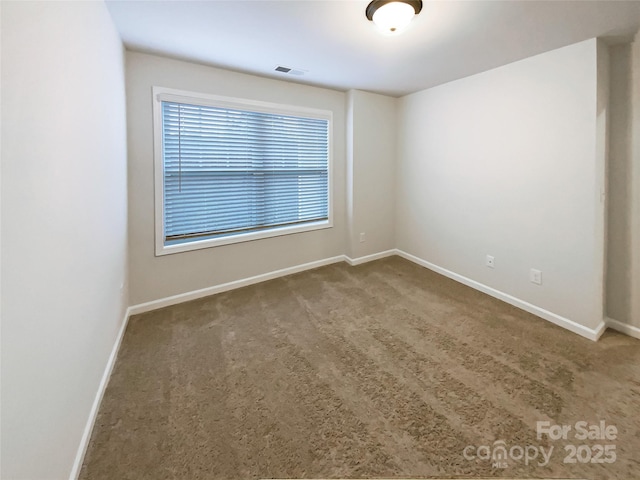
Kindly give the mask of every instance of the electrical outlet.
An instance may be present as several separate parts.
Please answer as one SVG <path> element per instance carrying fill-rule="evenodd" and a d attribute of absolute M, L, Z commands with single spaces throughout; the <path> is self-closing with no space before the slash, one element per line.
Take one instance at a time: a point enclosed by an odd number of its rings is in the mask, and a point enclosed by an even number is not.
<path fill-rule="evenodd" d="M 485 262 L 486 266 L 490 268 L 494 268 L 495 266 L 495 260 L 493 256 L 487 254 Z"/>
<path fill-rule="evenodd" d="M 360 243 L 364 243 L 366 240 L 365 232 L 361 232 L 359 238 Z"/>
<path fill-rule="evenodd" d="M 530 271 L 530 281 L 535 284 L 540 285 L 542 284 L 542 278 L 541 271 L 533 268 Z"/>

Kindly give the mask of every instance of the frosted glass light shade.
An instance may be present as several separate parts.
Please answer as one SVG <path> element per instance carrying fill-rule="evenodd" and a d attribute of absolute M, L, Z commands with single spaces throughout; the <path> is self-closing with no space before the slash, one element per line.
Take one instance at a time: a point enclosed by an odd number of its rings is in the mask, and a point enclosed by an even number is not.
<path fill-rule="evenodd" d="M 411 21 L 415 14 L 414 8 L 410 5 L 406 3 L 396 1 L 385 4 L 376 11 L 373 16 L 373 21 L 376 26 L 386 33 L 395 33 L 404 29 Z"/>

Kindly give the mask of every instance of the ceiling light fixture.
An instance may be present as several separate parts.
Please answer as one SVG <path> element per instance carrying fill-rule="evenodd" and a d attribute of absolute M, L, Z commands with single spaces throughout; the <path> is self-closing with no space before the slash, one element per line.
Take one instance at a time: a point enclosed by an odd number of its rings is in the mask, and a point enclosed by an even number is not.
<path fill-rule="evenodd" d="M 389 34 L 398 33 L 404 29 L 409 24 L 413 17 L 421 11 L 423 2 L 420 0 L 372 0 L 366 8 L 366 17 L 384 32 Z"/>

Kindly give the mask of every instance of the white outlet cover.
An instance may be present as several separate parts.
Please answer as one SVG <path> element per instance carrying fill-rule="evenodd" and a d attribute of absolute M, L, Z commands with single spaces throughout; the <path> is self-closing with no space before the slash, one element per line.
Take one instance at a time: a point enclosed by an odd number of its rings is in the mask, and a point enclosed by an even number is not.
<path fill-rule="evenodd" d="M 530 272 L 530 281 L 535 284 L 540 285 L 542 284 L 542 280 L 541 271 L 536 269 L 531 269 Z"/>

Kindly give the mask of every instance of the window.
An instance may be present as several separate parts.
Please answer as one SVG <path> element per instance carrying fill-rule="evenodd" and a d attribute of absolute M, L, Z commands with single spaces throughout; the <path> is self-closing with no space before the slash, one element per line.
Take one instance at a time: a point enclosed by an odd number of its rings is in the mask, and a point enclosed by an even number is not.
<path fill-rule="evenodd" d="M 156 254 L 160 255 L 275 236 L 331 227 L 330 162 L 331 112 L 183 92 L 154 87 L 154 121 L 156 168 Z"/>

